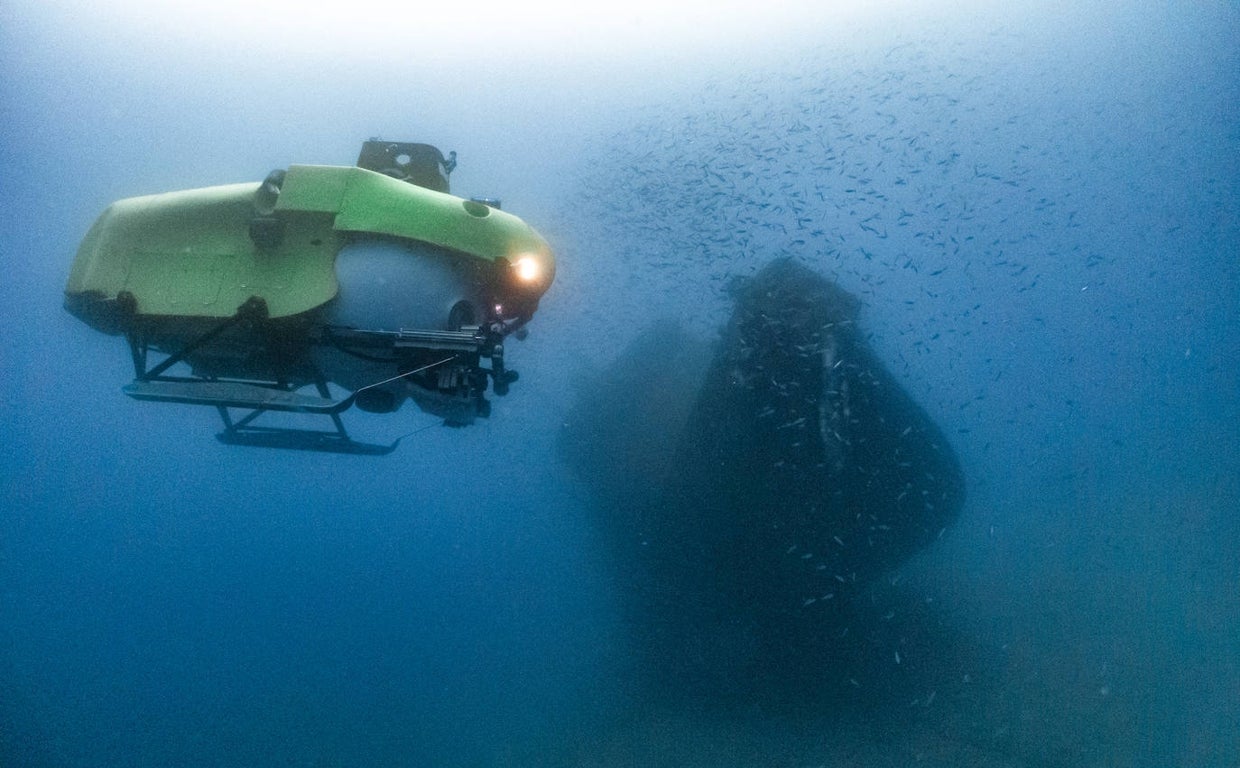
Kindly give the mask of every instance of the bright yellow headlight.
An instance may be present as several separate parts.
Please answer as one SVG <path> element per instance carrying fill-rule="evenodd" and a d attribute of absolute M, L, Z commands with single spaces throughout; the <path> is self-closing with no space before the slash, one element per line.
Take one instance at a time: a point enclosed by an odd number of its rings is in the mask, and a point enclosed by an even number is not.
<path fill-rule="evenodd" d="M 543 270 L 542 266 L 536 258 L 529 256 L 522 256 L 515 261 L 513 268 L 518 279 L 526 283 L 530 283 L 539 279 Z"/>

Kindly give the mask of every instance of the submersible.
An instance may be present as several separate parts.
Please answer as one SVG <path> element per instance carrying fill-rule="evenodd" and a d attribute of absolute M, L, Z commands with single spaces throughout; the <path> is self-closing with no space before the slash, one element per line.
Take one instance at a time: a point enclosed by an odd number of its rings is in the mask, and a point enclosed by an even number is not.
<path fill-rule="evenodd" d="M 555 262 L 548 243 L 532 228 L 491 199 L 466 199 L 450 194 L 448 179 L 457 159 L 425 143 L 366 141 L 355 166 L 291 165 L 257 181 L 117 200 L 100 215 L 80 245 L 64 291 L 67 310 L 97 330 L 126 337 L 136 374 L 124 392 L 139 400 L 212 406 L 225 421 L 219 438 L 226 443 L 361 453 L 386 453 L 396 446 L 362 444 L 349 438 L 339 414 L 355 405 L 370 412 L 395 412 L 406 399 L 453 425 L 466 425 L 491 412 L 486 389 L 503 396 L 517 377 L 505 364 L 505 338 L 523 332 L 554 278 Z M 329 430 L 255 424 L 271 411 L 317 414 L 331 419 Z M 347 393 L 335 396 L 331 383 Z"/>

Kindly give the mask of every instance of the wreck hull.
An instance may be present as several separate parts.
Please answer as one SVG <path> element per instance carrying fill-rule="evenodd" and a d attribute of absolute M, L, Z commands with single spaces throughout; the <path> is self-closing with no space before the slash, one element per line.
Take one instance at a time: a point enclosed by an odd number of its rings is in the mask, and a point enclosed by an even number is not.
<path fill-rule="evenodd" d="M 935 540 L 957 517 L 965 494 L 960 464 L 941 431 L 868 347 L 856 322 L 857 300 L 832 283 L 788 259 L 772 263 L 735 292 L 735 309 L 708 364 L 683 366 L 685 377 L 670 387 L 666 374 L 630 374 L 631 379 L 659 381 L 660 397 L 628 392 L 616 396 L 632 405 L 630 416 L 618 416 L 616 402 L 608 403 L 610 420 L 643 434 L 642 443 L 655 446 L 659 420 L 640 415 L 642 403 L 689 401 L 667 425 L 662 478 L 623 460 L 633 453 L 622 432 L 610 434 L 609 463 L 577 450 L 572 460 L 599 495 L 600 525 L 623 577 L 634 637 L 661 675 L 724 684 L 776 675 L 823 645 L 840 628 L 837 619 L 876 576 L 896 568 Z M 693 358 L 685 352 L 656 354 L 659 339 L 683 347 L 684 339 L 666 331 L 640 340 L 616 368 L 647 368 L 653 360 Z M 581 406 L 569 420 L 567 443 L 581 445 L 589 434 L 608 434 L 588 426 L 591 410 Z"/>

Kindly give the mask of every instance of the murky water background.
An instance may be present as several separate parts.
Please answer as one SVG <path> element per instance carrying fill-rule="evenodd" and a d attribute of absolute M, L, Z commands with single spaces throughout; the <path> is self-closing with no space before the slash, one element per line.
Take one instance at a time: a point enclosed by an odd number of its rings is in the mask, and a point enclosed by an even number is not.
<path fill-rule="evenodd" d="M 19 766 L 164 765 L 732 765 L 1227 766 L 1240 762 L 1239 378 L 1240 14 L 1229 4 L 1166 7 L 1132 2 L 1085 10 L 1048 5 L 951 13 L 930 7 L 830 15 L 773 10 L 745 36 L 690 24 L 683 40 L 639 15 L 621 23 L 610 46 L 555 29 L 515 42 L 502 25 L 359 12 L 330 36 L 301 16 L 215 14 L 13 3 L 0 8 L 0 199 L 8 300 L 0 304 L 3 443 L 0 484 L 0 764 Z M 963 516 L 929 551 L 874 585 L 875 612 L 840 648 L 838 689 L 795 707 L 669 703 L 646 695 L 617 606 L 621 578 L 596 539 L 590 496 L 555 457 L 556 434 L 581 377 L 608 364 L 653 317 L 670 315 L 707 337 L 727 315 L 727 282 L 790 254 L 859 295 L 872 347 L 954 442 L 970 485 Z M 252 179 L 290 163 L 350 164 L 363 138 L 429 140 L 461 155 L 453 191 L 498 197 L 552 240 L 561 269 L 526 342 L 508 351 L 523 376 L 489 421 L 467 430 L 429 429 L 386 460 L 252 451 L 217 445 L 213 413 L 136 403 L 119 394 L 131 371 L 123 341 L 93 333 L 60 309 L 64 278 L 80 237 L 107 203 L 119 197 Z M 355 432 L 387 438 L 434 422 L 428 416 L 354 417 Z"/>

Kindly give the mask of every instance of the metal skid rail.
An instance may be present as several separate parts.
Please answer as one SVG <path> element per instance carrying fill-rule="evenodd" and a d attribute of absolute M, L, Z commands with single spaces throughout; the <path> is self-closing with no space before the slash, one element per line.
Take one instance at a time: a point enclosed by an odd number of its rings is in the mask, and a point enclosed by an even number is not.
<path fill-rule="evenodd" d="M 238 324 L 265 319 L 265 308 L 260 304 L 244 305 L 233 315 L 150 368 L 146 368 L 149 346 L 132 328 L 126 334 L 135 367 L 135 380 L 123 388 L 124 394 L 141 401 L 175 403 L 216 407 L 225 426 L 216 438 L 227 444 L 383 456 L 395 450 L 401 439 L 387 445 L 362 443 L 350 439 L 340 414 L 349 409 L 365 391 L 453 363 L 483 377 L 490 374 L 497 395 L 504 395 L 517 374 L 504 368 L 502 336 L 492 329 L 473 327 L 457 331 L 409 330 L 390 332 L 321 327 L 319 337 L 310 339 L 311 344 L 329 343 L 338 347 L 427 352 L 431 360 L 413 369 L 359 388 L 341 399 L 333 399 L 323 375 L 315 370 L 317 396 L 294 391 L 304 385 L 280 381 L 166 375 L 166 371 Z M 254 425 L 255 420 L 269 411 L 327 416 L 334 429 L 322 430 Z M 483 368 L 479 362 L 483 356 L 490 357 L 491 369 Z M 231 409 L 249 411 L 235 419 Z M 484 404 L 479 390 L 477 398 Z"/>

